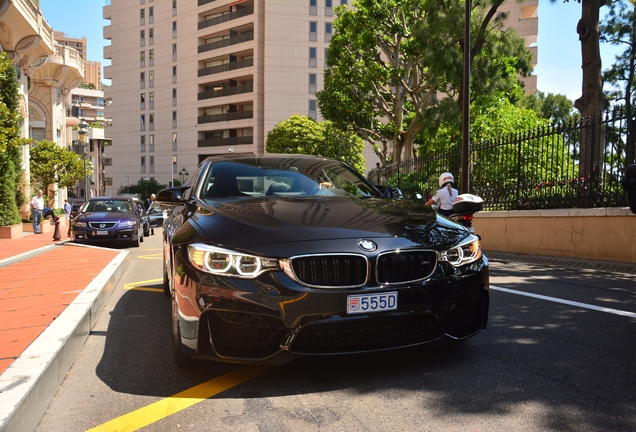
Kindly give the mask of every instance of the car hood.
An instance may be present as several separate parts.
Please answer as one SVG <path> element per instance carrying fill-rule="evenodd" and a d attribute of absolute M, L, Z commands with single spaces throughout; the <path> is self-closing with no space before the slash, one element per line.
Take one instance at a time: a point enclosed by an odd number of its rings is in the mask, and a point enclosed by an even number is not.
<path fill-rule="evenodd" d="M 96 221 L 103 222 L 116 222 L 120 220 L 127 220 L 134 219 L 134 215 L 131 213 L 109 212 L 85 212 L 87 213 L 82 213 L 78 216 L 78 220 L 88 221 L 92 222 Z"/>
<path fill-rule="evenodd" d="M 430 208 L 419 202 L 370 198 L 364 199 L 351 197 L 319 198 L 296 198 L 290 199 L 281 197 L 225 201 L 209 201 L 202 204 L 191 219 L 197 233 L 191 232 L 187 241 L 208 241 L 216 244 L 251 250 L 263 250 L 262 246 L 286 243 L 305 243 L 313 241 L 337 241 L 355 239 L 375 239 L 378 244 L 383 243 L 382 238 L 392 242 L 393 247 L 397 244 L 401 247 L 423 246 L 443 249 L 453 246 L 469 234 L 463 227 L 445 218 L 439 216 Z"/>

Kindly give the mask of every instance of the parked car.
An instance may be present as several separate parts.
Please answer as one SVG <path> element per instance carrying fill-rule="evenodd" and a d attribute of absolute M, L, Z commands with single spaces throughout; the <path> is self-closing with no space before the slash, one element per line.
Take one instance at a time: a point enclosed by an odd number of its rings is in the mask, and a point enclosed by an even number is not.
<path fill-rule="evenodd" d="M 133 199 L 137 205 L 140 210 L 141 219 L 143 230 L 143 237 L 149 237 L 151 233 L 150 218 L 148 213 L 143 202 L 138 197 L 133 197 Z"/>
<path fill-rule="evenodd" d="M 479 239 L 460 225 L 438 215 L 421 202 L 388 199 L 366 179 L 343 162 L 313 156 L 267 154 L 263 156 L 237 155 L 212 156 L 203 161 L 187 185 L 161 190 L 155 199 L 169 210 L 164 227 L 163 260 L 164 291 L 172 300 L 173 355 L 178 365 L 186 364 L 192 356 L 234 362 L 284 363 L 297 356 L 356 353 L 392 349 L 433 342 L 461 341 L 486 329 L 489 305 L 488 262 L 480 247 Z"/>
<path fill-rule="evenodd" d="M 154 202 L 150 206 L 147 212 L 149 219 L 149 223 L 151 228 L 162 227 L 164 219 L 164 212 L 161 207 L 159 203 Z"/>
<path fill-rule="evenodd" d="M 71 228 L 71 240 L 78 243 L 127 243 L 136 247 L 144 240 L 143 213 L 137 202 L 133 197 L 100 197 L 92 198 L 82 206 L 79 213 L 73 220 Z"/>

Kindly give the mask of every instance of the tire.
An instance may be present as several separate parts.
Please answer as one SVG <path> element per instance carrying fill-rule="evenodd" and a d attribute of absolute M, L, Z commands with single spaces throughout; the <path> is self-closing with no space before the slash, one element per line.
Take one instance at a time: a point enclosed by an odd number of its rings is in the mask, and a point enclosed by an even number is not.
<path fill-rule="evenodd" d="M 172 297 L 172 341 L 173 357 L 175 364 L 179 367 L 183 367 L 188 366 L 191 362 L 191 358 L 183 352 L 183 346 L 181 342 L 181 338 L 180 327 L 178 317 L 178 309 L 175 294 L 174 293 Z"/>

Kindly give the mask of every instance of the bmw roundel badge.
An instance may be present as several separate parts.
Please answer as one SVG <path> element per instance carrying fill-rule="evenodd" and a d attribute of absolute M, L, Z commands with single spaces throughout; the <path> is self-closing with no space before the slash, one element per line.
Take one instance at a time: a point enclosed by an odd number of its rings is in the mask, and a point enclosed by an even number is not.
<path fill-rule="evenodd" d="M 358 241 L 358 246 L 363 250 L 369 252 L 375 251 L 377 248 L 377 244 L 370 240 L 362 239 Z"/>

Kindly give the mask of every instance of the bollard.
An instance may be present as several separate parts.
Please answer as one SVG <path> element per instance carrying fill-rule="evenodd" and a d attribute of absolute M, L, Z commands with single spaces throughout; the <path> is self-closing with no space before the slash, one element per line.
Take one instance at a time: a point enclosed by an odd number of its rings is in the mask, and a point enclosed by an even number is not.
<path fill-rule="evenodd" d="M 59 224 L 60 226 L 59 218 L 58 216 L 54 216 L 53 218 L 55 225 L 54 233 L 53 238 L 54 241 L 59 241 L 61 238 L 60 229 Z"/>

